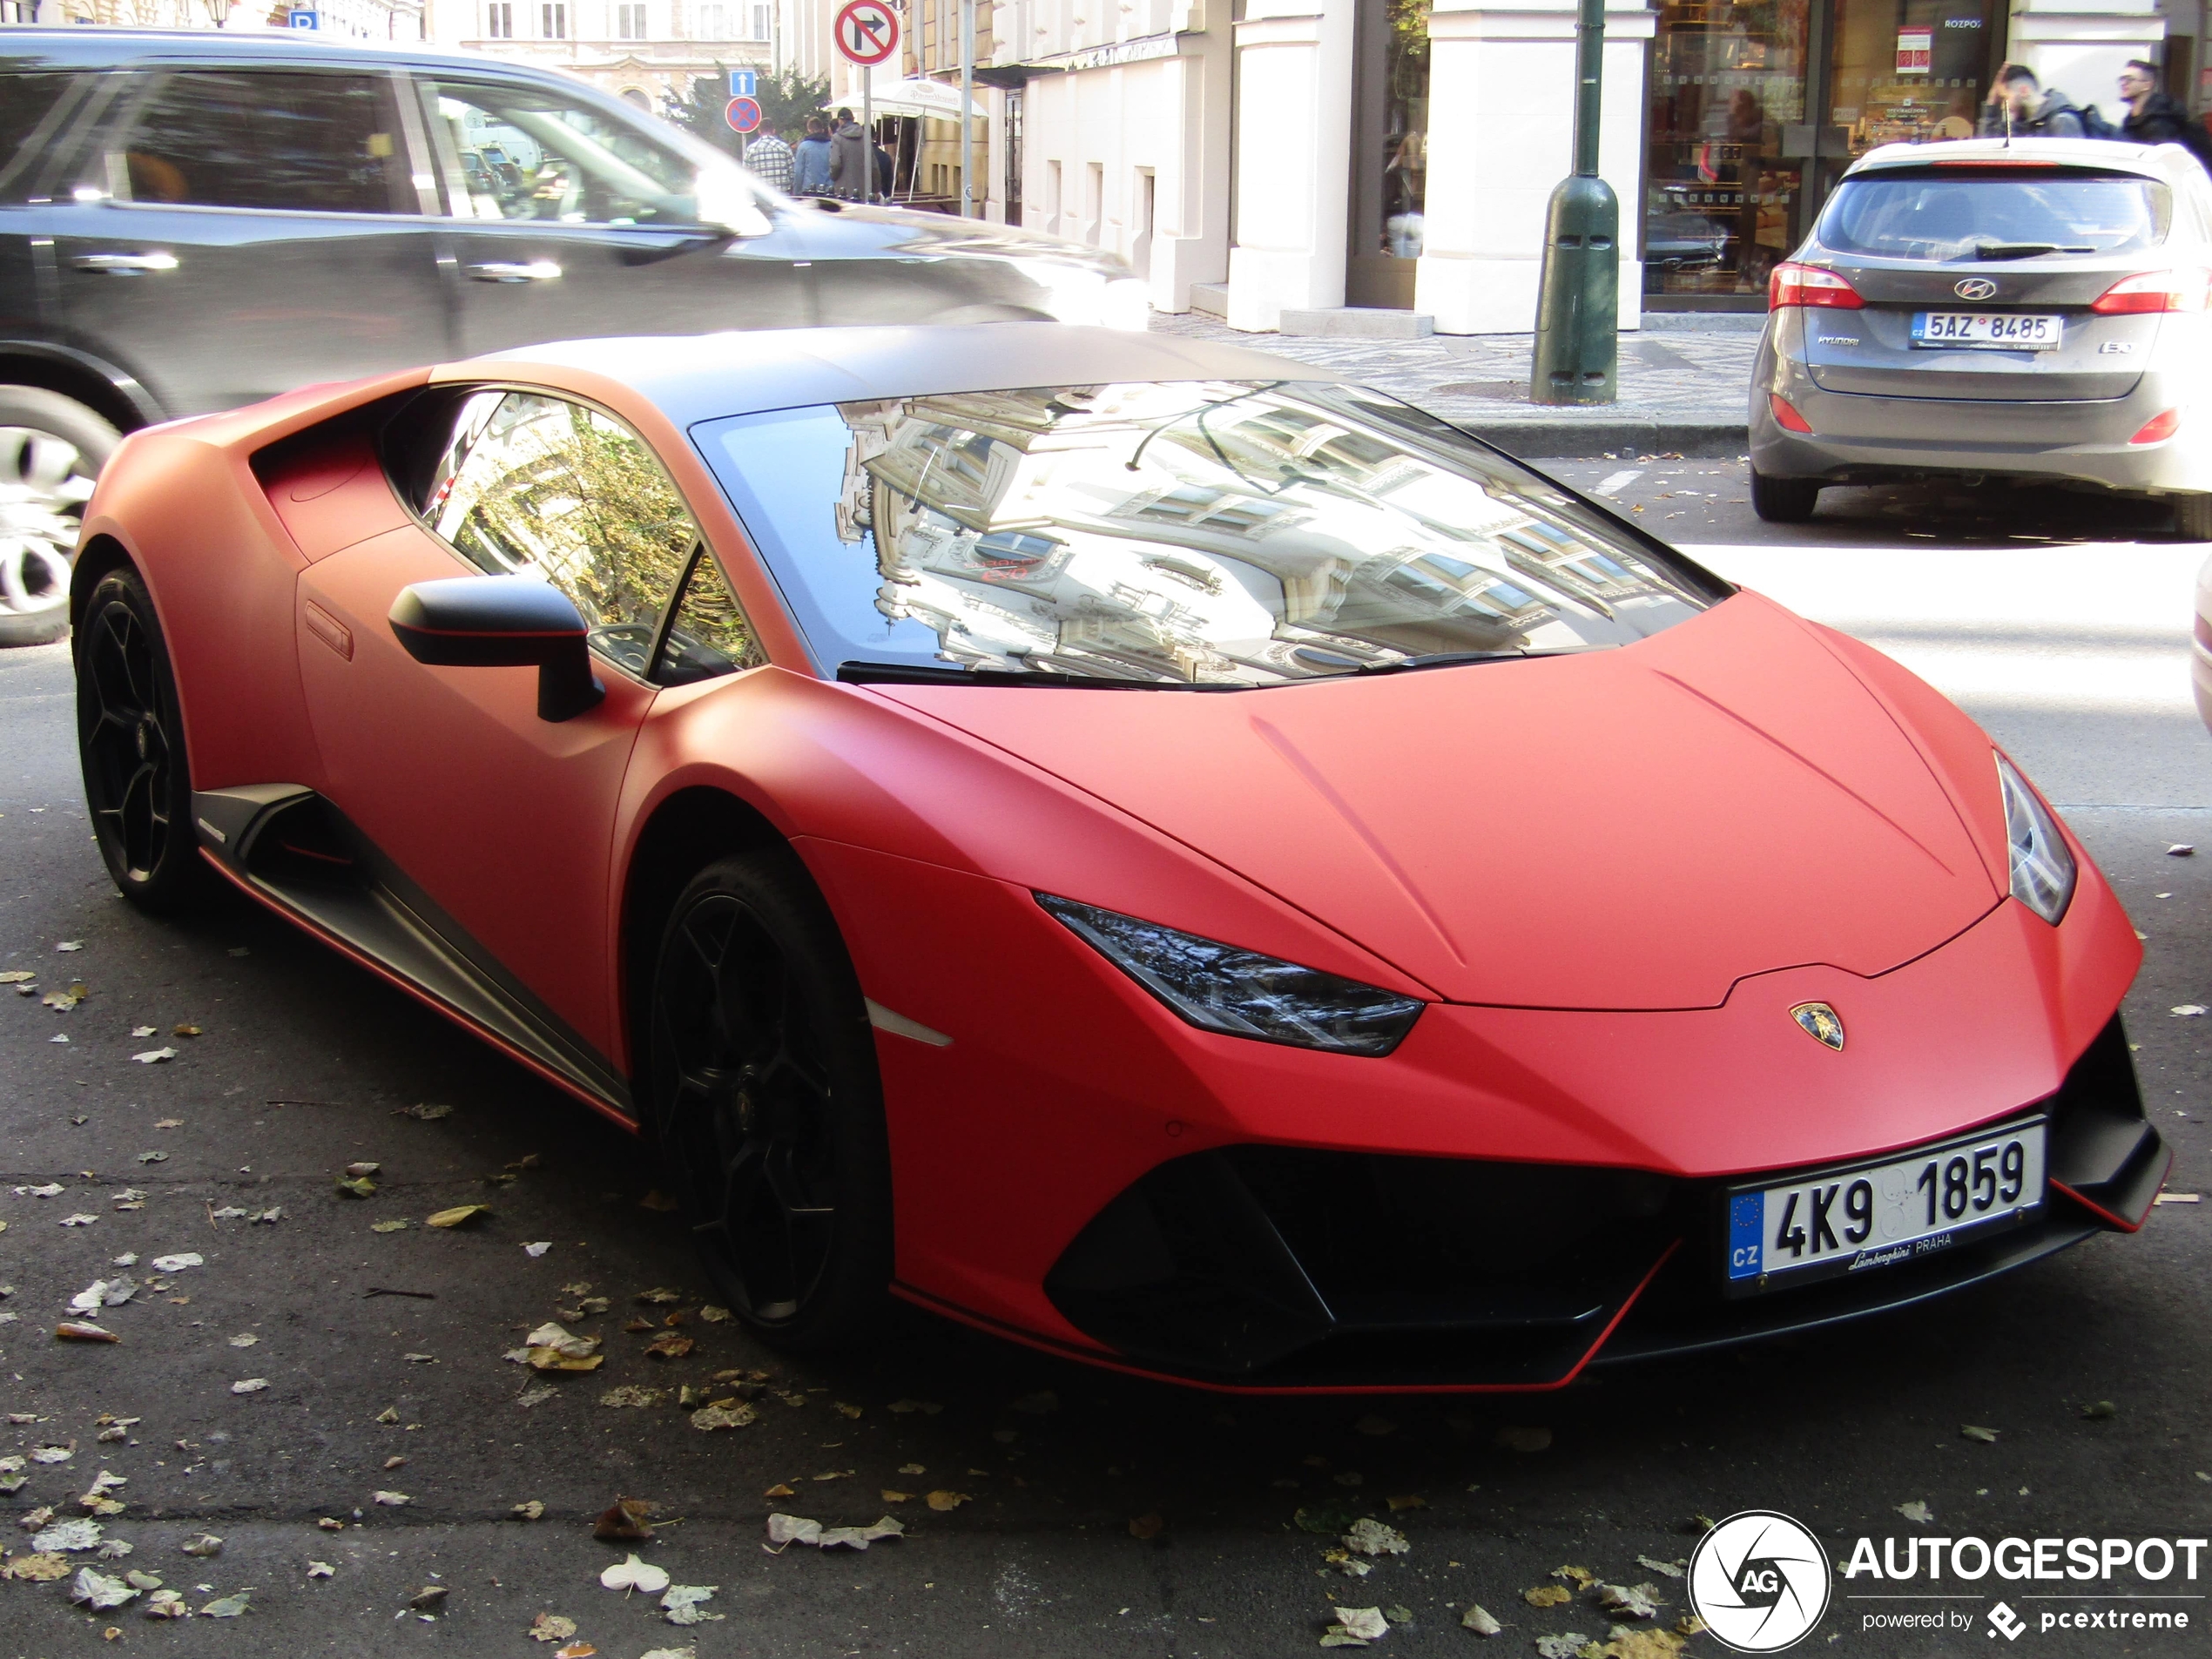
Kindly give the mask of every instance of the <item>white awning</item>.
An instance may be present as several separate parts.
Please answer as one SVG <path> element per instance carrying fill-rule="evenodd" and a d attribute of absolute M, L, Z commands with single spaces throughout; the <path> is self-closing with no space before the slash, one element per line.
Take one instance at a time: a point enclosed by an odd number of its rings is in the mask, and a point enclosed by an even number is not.
<path fill-rule="evenodd" d="M 954 120 L 959 119 L 961 101 L 957 85 L 927 78 L 910 78 L 887 84 L 878 84 L 872 92 L 873 108 L 876 114 L 927 116 Z M 978 99 L 971 102 L 971 113 L 974 118 L 988 118 L 988 108 Z M 857 111 L 859 98 L 856 92 L 846 100 Z"/>

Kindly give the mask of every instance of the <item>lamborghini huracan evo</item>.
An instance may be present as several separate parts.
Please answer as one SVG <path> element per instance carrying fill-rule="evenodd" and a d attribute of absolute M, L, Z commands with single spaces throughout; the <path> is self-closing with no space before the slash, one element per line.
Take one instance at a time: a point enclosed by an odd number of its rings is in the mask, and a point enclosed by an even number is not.
<path fill-rule="evenodd" d="M 127 437 L 89 503 L 72 590 L 84 772 L 101 851 L 121 890 L 152 912 L 226 880 L 613 1118 L 655 1136 L 716 1286 L 763 1337 L 796 1348 L 853 1340 L 893 1293 L 993 1332 L 1097 1364 L 1223 1389 L 1543 1389 L 1606 1363 L 1842 1321 L 1970 1285 L 2145 1217 L 2169 1160 L 2142 1109 L 2118 1008 L 2141 948 L 2100 873 L 2027 781 L 1962 712 L 1878 652 L 1720 580 L 1633 526 L 1422 410 L 1284 360 L 1157 336 L 1016 323 L 575 342 L 303 392 Z"/>

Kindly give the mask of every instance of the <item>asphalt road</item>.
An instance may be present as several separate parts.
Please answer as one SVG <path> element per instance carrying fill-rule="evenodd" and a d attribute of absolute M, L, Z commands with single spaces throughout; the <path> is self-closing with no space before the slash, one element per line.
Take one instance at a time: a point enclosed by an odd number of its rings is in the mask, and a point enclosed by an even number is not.
<path fill-rule="evenodd" d="M 689 1357 L 656 1361 L 621 1325 L 663 1285 L 698 1309 L 704 1289 L 641 1148 L 398 995 L 243 905 L 179 923 L 147 921 L 113 897 L 90 842 L 75 772 L 65 651 L 0 652 L 0 968 L 91 988 L 74 1009 L 0 995 L 1 1239 L 0 1454 L 74 1441 L 66 1462 L 35 1463 L 0 1513 L 76 1505 L 103 1469 L 126 1480 L 105 1531 L 133 1551 L 98 1568 L 154 1573 L 195 1607 L 249 1588 L 251 1610 L 231 1622 L 72 1610 L 59 1583 L 0 1582 L 0 1654 L 142 1653 L 532 1654 L 532 1619 L 559 1615 L 610 1659 L 695 1645 L 698 1655 L 1271 1656 L 1314 1651 L 1336 1605 L 1410 1611 L 1379 1645 L 1404 1654 L 1536 1653 L 1536 1637 L 1608 1630 L 1588 1600 L 1541 1610 L 1522 1598 L 1565 1563 L 1659 1588 L 1682 1612 L 1679 1584 L 1643 1564 L 1687 1556 L 1698 1515 L 1776 1507 L 1805 1521 L 1840 1554 L 1858 1535 L 2203 1536 L 2212 1533 L 2204 1206 L 2162 1205 L 2140 1237 L 2109 1238 L 1938 1307 L 1723 1357 L 1602 1373 L 1558 1395 L 1513 1399 L 1219 1400 L 1091 1373 L 912 1315 L 868 1358 L 798 1366 L 694 1315 Z M 2204 550 L 2167 538 L 2155 517 L 2063 496 L 1843 492 L 1812 525 L 1777 534 L 1750 519 L 1738 465 L 1656 461 L 1561 464 L 1557 471 L 1615 498 L 1729 575 L 1868 637 L 1959 696 L 2062 805 L 2147 934 L 2148 962 L 2128 1008 L 2147 1096 L 2179 1153 L 2174 1190 L 2204 1181 L 2207 1024 L 2168 1010 L 2212 999 L 2212 749 L 2187 692 L 2189 584 Z M 1807 1652 L 2202 1652 L 2207 1603 L 2188 1600 L 2188 1635 L 2036 1629 L 2020 1637 L 1873 1632 L 1845 1583 Z M 597 1580 L 623 1553 L 591 1537 L 592 1519 L 620 1495 L 655 1501 L 665 1526 L 643 1553 L 725 1617 L 684 1630 Z M 610 1298 L 604 1368 L 550 1385 L 501 1359 L 528 1330 L 587 1293 Z M 602 1406 L 617 1386 L 667 1389 L 732 1367 L 773 1373 L 752 1426 L 702 1433 L 673 1405 Z M 1331 1569 L 1293 1512 L 1333 1501 L 1371 1508 L 1404 1530 L 1412 1548 L 1355 1583 Z M 764 1516 L 778 1508 L 840 1525 L 897 1514 L 909 1534 L 860 1554 L 761 1548 Z M 66 1345 L 51 1335 L 72 1293 L 125 1271 L 144 1288 L 100 1315 L 116 1345 Z M 334 1179 L 352 1159 L 381 1164 L 374 1197 L 340 1197 Z M 469 1202 L 494 1211 L 469 1230 L 425 1230 L 428 1213 Z M 1472 1601 L 1508 1627 L 1487 1645 L 1459 1624 Z M 882 1492 L 968 1494 L 948 1513 Z M 152 1259 L 180 1251 L 204 1258 L 152 1284 Z M 1950 1585 L 1976 1621 L 1996 1586 Z M 202 1532 L 224 1540 L 212 1557 L 181 1553 Z"/>

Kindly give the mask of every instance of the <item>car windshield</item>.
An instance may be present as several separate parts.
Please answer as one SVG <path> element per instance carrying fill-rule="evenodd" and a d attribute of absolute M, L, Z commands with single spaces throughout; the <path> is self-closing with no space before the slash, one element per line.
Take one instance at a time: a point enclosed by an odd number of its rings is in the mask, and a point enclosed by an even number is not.
<path fill-rule="evenodd" d="M 1435 418 L 1378 394 L 1322 382 L 1130 382 L 957 395 L 802 408 L 703 422 L 693 434 L 749 529 L 825 674 L 845 669 L 1042 673 L 1131 685 L 1248 687 L 1448 661 L 1589 650 L 1634 643 L 1692 615 L 1728 591 L 1704 574 Z"/>
<path fill-rule="evenodd" d="M 1817 240 L 1836 253 L 1932 262 L 1978 260 L 1980 249 L 2077 255 L 2113 253 L 2153 247 L 2163 240 L 2171 218 L 2171 192 L 2162 182 L 2132 175 L 2086 173 L 2074 168 L 2029 173 L 2015 168 L 1946 168 L 1862 175 L 1844 179 L 1819 220 Z"/>

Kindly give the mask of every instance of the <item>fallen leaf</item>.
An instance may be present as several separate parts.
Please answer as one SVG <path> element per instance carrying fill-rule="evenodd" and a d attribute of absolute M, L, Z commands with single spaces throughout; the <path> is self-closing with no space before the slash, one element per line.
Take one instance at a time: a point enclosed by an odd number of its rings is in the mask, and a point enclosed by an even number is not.
<path fill-rule="evenodd" d="M 83 949 L 83 942 L 79 941 L 65 941 L 57 942 L 55 948 L 58 952 L 76 952 Z"/>
<path fill-rule="evenodd" d="M 75 1008 L 90 995 L 89 988 L 78 981 L 64 989 L 48 993 L 41 999 L 44 1005 L 59 1011 L 67 1011 Z"/>
<path fill-rule="evenodd" d="M 1644 1554 L 1638 1554 L 1635 1559 L 1642 1567 L 1670 1578 L 1682 1579 L 1685 1576 L 1686 1562 L 1661 1561 Z"/>
<path fill-rule="evenodd" d="M 152 1064 L 165 1062 L 175 1057 L 179 1051 L 172 1047 L 164 1047 L 160 1049 L 134 1054 L 132 1057 L 135 1062 L 144 1064 Z"/>
<path fill-rule="evenodd" d="M 599 1404 L 611 1407 L 653 1407 L 662 1404 L 667 1396 L 664 1390 L 624 1385 L 607 1391 L 600 1396 Z"/>
<path fill-rule="evenodd" d="M 450 1115 L 455 1109 L 449 1104 L 421 1103 L 397 1109 L 393 1115 L 408 1116 L 424 1122 L 436 1121 Z"/>
<path fill-rule="evenodd" d="M 2079 1415 L 2084 1419 L 2095 1420 L 2108 1420 L 2116 1417 L 2116 1406 L 2111 1400 L 2101 1400 L 2083 1405 L 2080 1409 Z"/>
<path fill-rule="evenodd" d="M 864 1551 L 873 1543 L 888 1538 L 896 1538 L 904 1536 L 904 1526 L 894 1518 L 884 1516 L 873 1524 L 865 1527 L 846 1527 L 824 1529 L 817 1541 L 822 1548 L 844 1548 Z"/>
<path fill-rule="evenodd" d="M 1503 1628 L 1498 1620 L 1478 1604 L 1470 1603 L 1462 1615 L 1460 1623 L 1479 1636 L 1488 1638 L 1501 1634 Z"/>
<path fill-rule="evenodd" d="M 307 1565 L 306 1575 L 309 1579 L 334 1577 L 335 1568 L 332 1564 L 320 1561 L 311 1559 Z"/>
<path fill-rule="evenodd" d="M 165 1274 L 172 1274 L 204 1264 L 204 1258 L 197 1252 L 186 1252 L 156 1258 L 152 1264 L 154 1270 Z"/>
<path fill-rule="evenodd" d="M 180 1546 L 182 1553 L 199 1558 L 212 1558 L 220 1552 L 224 1541 L 218 1535 L 204 1533 Z"/>
<path fill-rule="evenodd" d="M 604 1588 L 626 1592 L 637 1591 L 648 1595 L 658 1595 L 670 1585 L 670 1574 L 658 1566 L 644 1562 L 635 1553 L 631 1553 L 624 1561 L 607 1567 L 599 1576 Z"/>
<path fill-rule="evenodd" d="M 662 1305 L 671 1305 L 682 1300 L 681 1292 L 672 1288 L 663 1286 L 658 1286 L 638 1293 L 635 1299 L 641 1303 Z"/>
<path fill-rule="evenodd" d="M 160 1589 L 164 1581 L 159 1576 L 137 1569 L 132 1569 L 124 1575 L 125 1581 L 135 1588 L 143 1591 Z"/>
<path fill-rule="evenodd" d="M 373 1223 L 370 1231 L 380 1234 L 391 1233 L 408 1229 L 413 1224 L 407 1218 L 395 1218 Z"/>
<path fill-rule="evenodd" d="M 1395 1529 L 1370 1518 L 1362 1518 L 1354 1521 L 1343 1538 L 1346 1548 L 1369 1556 L 1406 1554 L 1411 1547 L 1405 1535 Z"/>
<path fill-rule="evenodd" d="M 365 1176 L 341 1179 L 335 1183 L 335 1190 L 340 1195 L 359 1199 L 373 1197 L 379 1190 L 377 1183 Z"/>
<path fill-rule="evenodd" d="M 1962 1438 L 1986 1444 L 1995 1444 L 2000 1436 L 1998 1430 L 1979 1426 L 1968 1424 L 1961 1426 L 1960 1432 Z"/>
<path fill-rule="evenodd" d="M 1577 1659 L 1584 1647 L 1591 1645 L 1589 1639 L 1577 1631 L 1543 1635 L 1536 1639 L 1535 1646 L 1540 1659 Z"/>
<path fill-rule="evenodd" d="M 449 1594 L 449 1587 L 443 1585 L 429 1585 L 422 1588 L 408 1600 L 408 1607 L 418 1611 L 429 1611 L 441 1608 Z"/>
<path fill-rule="evenodd" d="M 395 1407 L 388 1406 L 383 1412 L 379 1413 L 374 1420 L 381 1424 L 398 1424 L 401 1420 Z"/>
<path fill-rule="evenodd" d="M 1659 1604 L 1653 1587 L 1647 1585 L 1624 1586 L 1599 1582 L 1592 1587 L 1601 1605 L 1608 1611 L 1625 1617 L 1648 1619 L 1656 1617 Z"/>
<path fill-rule="evenodd" d="M 1167 1526 L 1164 1519 L 1157 1513 L 1148 1513 L 1129 1520 L 1128 1526 L 1129 1534 L 1136 1540 L 1148 1541 L 1158 1537 Z M 887 1493 L 885 1496 L 887 1501 L 892 1495 Z"/>
<path fill-rule="evenodd" d="M 822 1530 L 819 1521 L 778 1512 L 770 1514 L 766 1521 L 766 1535 L 772 1553 L 778 1553 L 792 1543 L 818 1544 Z"/>
<path fill-rule="evenodd" d="M 692 1426 L 703 1432 L 750 1426 L 757 1419 L 753 1408 L 742 1401 L 726 1405 L 711 1405 L 692 1413 L 690 1420 Z"/>
<path fill-rule="evenodd" d="M 240 1616 L 250 1610 L 250 1590 L 241 1590 L 212 1601 L 199 1609 L 200 1616 L 226 1619 Z"/>
<path fill-rule="evenodd" d="M 1339 1607 L 1332 1608 L 1345 1634 L 1366 1641 L 1379 1639 L 1387 1634 L 1389 1625 L 1379 1608 L 1348 1608 Z"/>
<path fill-rule="evenodd" d="M 10 1558 L 1 1569 L 9 1577 L 29 1581 L 52 1581 L 67 1576 L 71 1569 L 66 1558 L 58 1553 L 42 1552 Z"/>
<path fill-rule="evenodd" d="M 34 971 L 24 970 L 9 970 L 0 973 L 0 984 L 17 984 L 31 982 L 37 976 Z"/>
<path fill-rule="evenodd" d="M 318 1520 L 316 1524 L 319 1528 L 329 1532 L 339 1532 L 343 1530 L 346 1524 L 344 1521 L 334 1517 L 322 1517 Z"/>
<path fill-rule="evenodd" d="M 83 1518 L 68 1518 L 37 1531 L 30 1541 L 33 1550 L 44 1552 L 61 1551 L 72 1552 L 93 1549 L 102 1541 L 103 1529 L 98 1521 Z"/>
<path fill-rule="evenodd" d="M 551 1248 L 550 1240 L 523 1244 L 522 1247 L 527 1255 L 534 1258 L 542 1257 Z"/>
<path fill-rule="evenodd" d="M 395 1491 L 379 1490 L 373 1494 L 372 1502 L 377 1506 L 396 1507 L 409 1505 L 413 1501 L 410 1495 Z"/>
<path fill-rule="evenodd" d="M 882 1501 L 890 1504 L 895 1504 L 913 1501 L 914 1494 L 886 1488 L 880 1490 L 880 1495 Z M 791 1495 L 786 1492 L 784 1495 Z"/>
<path fill-rule="evenodd" d="M 554 1650 L 553 1659 L 593 1659 L 597 1653 L 596 1646 L 587 1641 L 578 1640 Z M 664 1655 L 676 1650 L 658 1650 Z M 685 1652 L 693 1654 L 695 1659 L 695 1650 L 686 1649 Z"/>
<path fill-rule="evenodd" d="M 648 1501 L 620 1499 L 600 1515 L 595 1524 L 594 1537 L 604 1541 L 644 1541 L 653 1537 L 653 1530 L 649 1518 L 658 1506 Z"/>
<path fill-rule="evenodd" d="M 66 1340 L 102 1343 L 117 1343 L 120 1338 L 99 1325 L 87 1322 L 72 1320 L 59 1323 L 55 1329 L 56 1338 Z"/>
<path fill-rule="evenodd" d="M 2171 1015 L 2182 1017 L 2195 1017 L 2203 1015 L 2208 1010 L 2204 1005 L 2190 1003 L 2172 1007 L 2169 1011 Z"/>
<path fill-rule="evenodd" d="M 182 1023 L 172 1026 L 172 1036 L 186 1039 L 196 1038 L 203 1035 L 202 1028 L 193 1024 Z"/>
<path fill-rule="evenodd" d="M 671 1584 L 658 1604 L 668 1623 L 679 1626 L 689 1626 L 705 1622 L 723 1620 L 726 1615 L 705 1612 L 702 1605 L 715 1595 L 719 1586 L 685 1586 Z"/>
<path fill-rule="evenodd" d="M 231 1391 L 235 1396 L 260 1392 L 267 1388 L 269 1385 L 267 1379 L 257 1378 L 233 1382 L 231 1386 Z"/>
<path fill-rule="evenodd" d="M 469 1204 L 452 1207 L 435 1213 L 426 1218 L 426 1224 L 431 1228 L 451 1229 L 464 1225 L 480 1217 L 492 1213 L 487 1205 Z"/>
<path fill-rule="evenodd" d="M 730 1321 L 734 1316 L 729 1308 L 707 1304 L 698 1310 L 698 1315 L 702 1321 L 708 1323 L 719 1323 Z"/>
<path fill-rule="evenodd" d="M 941 1512 L 949 1512 L 973 1500 L 968 1494 L 954 1491 L 940 1489 L 927 1493 L 925 1501 L 932 1510 Z"/>
<path fill-rule="evenodd" d="M 644 1347 L 644 1352 L 649 1357 L 665 1359 L 678 1359 L 687 1355 L 695 1346 L 695 1340 L 675 1331 L 664 1332 Z"/>
<path fill-rule="evenodd" d="M 1523 1599 L 1531 1607 L 1548 1608 L 1565 1605 L 1572 1600 L 1573 1593 L 1562 1585 L 1542 1585 L 1523 1591 Z"/>
<path fill-rule="evenodd" d="M 164 1588 L 152 1591 L 148 1596 L 145 1612 L 148 1617 L 165 1619 L 184 1619 L 191 1616 L 191 1611 L 179 1593 L 170 1589 Z"/>
<path fill-rule="evenodd" d="M 566 1641 L 575 1635 L 578 1627 L 574 1621 L 564 1616 L 541 1612 L 535 1618 L 528 1632 L 531 1639 L 543 1642 Z"/>
<path fill-rule="evenodd" d="M 1595 1576 L 1588 1568 L 1574 1565 L 1565 1565 L 1554 1569 L 1554 1576 L 1571 1582 L 1579 1588 L 1588 1588 L 1595 1581 Z"/>
<path fill-rule="evenodd" d="M 2172 844 L 2165 850 L 2168 857 L 2192 857 L 2195 850 L 2191 844 Z"/>
<path fill-rule="evenodd" d="M 857 1420 L 863 1415 L 864 1408 L 860 1406 L 841 1401 L 833 1401 L 833 1408 L 840 1414 L 851 1420 Z"/>
<path fill-rule="evenodd" d="M 1923 1501 L 1915 1500 L 1895 1506 L 1895 1511 L 1906 1519 L 1919 1524 L 1926 1524 L 1932 1521 L 1932 1512 L 1928 1504 Z"/>
<path fill-rule="evenodd" d="M 67 1227 L 78 1227 L 95 1224 L 98 1218 L 95 1214 L 79 1212 L 64 1218 L 58 1224 Z"/>
<path fill-rule="evenodd" d="M 909 1462 L 900 1467 L 897 1473 L 905 1475 L 919 1475 L 926 1474 L 926 1467 L 917 1462 Z"/>

